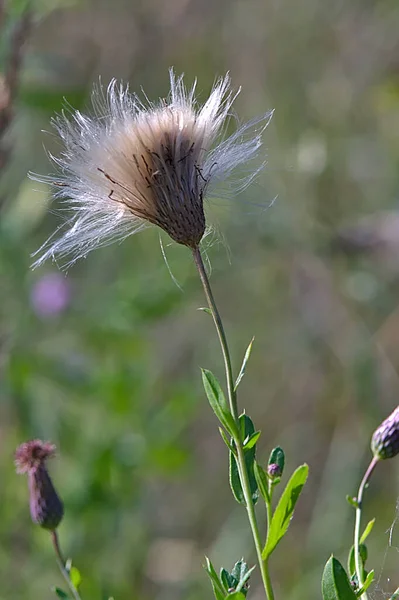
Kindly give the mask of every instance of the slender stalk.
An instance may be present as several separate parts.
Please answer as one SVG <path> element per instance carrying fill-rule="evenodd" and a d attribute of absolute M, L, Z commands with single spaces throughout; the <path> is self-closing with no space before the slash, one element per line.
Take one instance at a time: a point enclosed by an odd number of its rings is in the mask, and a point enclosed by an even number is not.
<path fill-rule="evenodd" d="M 211 288 L 209 280 L 207 275 L 200 250 L 197 246 L 193 251 L 194 262 L 195 262 L 218 335 L 223 356 L 225 369 L 228 397 L 229 404 L 231 413 L 237 425 L 239 424 L 237 398 L 232 371 L 231 360 L 227 340 L 222 322 Z M 245 500 L 246 508 L 250 524 L 261 574 L 267 599 L 274 600 L 274 596 L 267 564 L 262 558 L 262 545 L 253 502 L 251 492 L 249 478 L 242 446 L 242 441 L 238 434 L 237 439 L 234 439 L 237 451 L 237 461 L 241 483 Z"/>
<path fill-rule="evenodd" d="M 54 530 L 50 532 L 54 549 L 56 555 L 57 563 L 64 578 L 75 600 L 81 600 L 81 598 L 78 591 L 71 580 L 68 572 L 65 566 L 65 563 L 60 547 L 57 531 Z"/>
<path fill-rule="evenodd" d="M 378 457 L 373 457 L 366 471 L 360 484 L 356 500 L 357 502 L 355 521 L 354 538 L 354 547 L 355 565 L 359 589 L 363 586 L 364 582 L 363 577 L 363 566 L 361 560 L 359 547 L 360 545 L 360 531 L 362 511 L 363 494 L 372 473 L 378 461 Z M 366 591 L 360 596 L 361 600 L 369 600 Z"/>

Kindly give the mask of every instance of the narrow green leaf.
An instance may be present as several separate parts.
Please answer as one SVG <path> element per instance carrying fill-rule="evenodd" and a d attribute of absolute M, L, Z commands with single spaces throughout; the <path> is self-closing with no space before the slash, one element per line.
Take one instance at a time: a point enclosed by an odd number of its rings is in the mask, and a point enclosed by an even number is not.
<path fill-rule="evenodd" d="M 292 517 L 296 503 L 307 479 L 308 473 L 308 465 L 305 464 L 297 468 L 288 482 L 285 489 L 282 494 L 273 515 L 269 530 L 265 547 L 262 554 L 262 558 L 266 559 L 273 551 L 286 532 Z"/>
<path fill-rule="evenodd" d="M 231 593 L 226 596 L 226 600 L 245 600 L 245 596 L 242 592 L 236 591 Z"/>
<path fill-rule="evenodd" d="M 233 452 L 230 452 L 229 469 L 229 475 L 230 485 L 234 496 L 237 501 L 238 502 L 245 505 L 245 499 L 240 480 L 237 460 Z M 256 448 L 254 447 L 245 452 L 245 460 L 249 481 L 253 503 L 255 504 L 258 498 L 258 487 L 254 473 L 254 464 L 256 452 Z M 255 431 L 252 419 L 243 413 L 239 418 L 242 439 L 249 438 Z"/>
<path fill-rule="evenodd" d="M 348 561 L 348 571 L 351 577 L 356 576 L 356 569 L 355 558 L 354 547 L 353 544 L 349 552 Z M 363 568 L 364 569 L 365 564 L 368 557 L 368 553 L 367 548 L 365 544 L 359 544 L 359 553 Z M 363 576 L 366 577 L 368 573 L 364 572 Z"/>
<path fill-rule="evenodd" d="M 229 410 L 229 408 L 223 392 L 217 379 L 210 370 L 202 369 L 202 376 L 204 388 L 210 404 L 215 414 L 221 423 L 232 436 L 233 438 L 237 433 L 237 428 L 234 419 Z"/>
<path fill-rule="evenodd" d="M 356 597 L 361 597 L 362 594 L 367 591 L 374 579 L 374 574 L 375 574 L 374 570 L 371 570 L 368 574 L 365 580 L 363 585 L 356 593 Z"/>
<path fill-rule="evenodd" d="M 234 453 L 235 456 L 236 454 L 236 450 L 233 446 L 226 434 L 223 428 L 219 427 L 219 431 L 222 438 L 229 450 Z"/>
<path fill-rule="evenodd" d="M 371 532 L 375 523 L 375 519 L 376 521 L 375 517 L 374 519 L 370 520 L 367 525 L 360 539 L 360 544 L 364 543 Z"/>
<path fill-rule="evenodd" d="M 212 314 L 211 310 L 207 307 L 201 307 L 197 309 L 200 311 L 202 311 L 212 316 Z"/>
<path fill-rule="evenodd" d="M 53 587 L 52 590 L 53 591 L 54 591 L 57 596 L 58 597 L 64 599 L 70 599 L 70 597 L 61 589 L 57 587 Z"/>
<path fill-rule="evenodd" d="M 253 343 L 255 338 L 253 337 L 249 344 L 245 353 L 241 368 L 238 376 L 236 380 L 234 390 L 236 390 L 242 379 L 245 373 L 246 367 L 251 354 Z"/>
<path fill-rule="evenodd" d="M 324 569 L 322 579 L 322 592 L 323 600 L 356 600 L 356 595 L 351 586 L 346 573 L 342 565 L 335 557 L 331 556 L 327 562 Z"/>
<path fill-rule="evenodd" d="M 254 466 L 254 473 L 260 493 L 267 504 L 270 502 L 270 499 L 268 487 L 268 479 L 266 474 L 263 468 L 255 461 Z"/>
<path fill-rule="evenodd" d="M 349 504 L 356 509 L 359 508 L 359 505 L 356 499 L 357 498 L 352 497 L 348 495 L 346 495 L 346 499 Z"/>
<path fill-rule="evenodd" d="M 211 581 L 214 593 L 216 600 L 225 600 L 226 593 L 224 589 L 214 568 L 212 563 L 208 557 L 205 557 L 206 563 L 205 569 Z"/>
<path fill-rule="evenodd" d="M 261 434 L 261 431 L 256 431 L 244 441 L 243 447 L 244 451 L 246 451 L 254 447 L 258 440 Z"/>

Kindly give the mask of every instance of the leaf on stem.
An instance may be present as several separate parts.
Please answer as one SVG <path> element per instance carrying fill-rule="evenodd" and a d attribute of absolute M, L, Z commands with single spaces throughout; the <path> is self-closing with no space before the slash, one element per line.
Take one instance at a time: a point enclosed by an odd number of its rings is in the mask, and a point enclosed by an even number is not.
<path fill-rule="evenodd" d="M 235 454 L 230 451 L 229 470 L 229 475 L 230 485 L 234 496 L 237 501 L 242 504 L 246 504 L 239 473 L 238 463 Z M 255 504 L 258 498 L 258 487 L 254 472 L 254 466 L 256 451 L 256 445 L 245 451 L 244 458 L 250 486 L 252 501 Z M 239 416 L 239 421 L 241 432 L 241 439 L 250 438 L 255 432 L 254 424 L 248 415 L 243 414 Z"/>
<path fill-rule="evenodd" d="M 205 569 L 211 581 L 214 594 L 216 600 L 225 600 L 226 593 L 220 580 L 214 568 L 212 563 L 207 556 L 206 558 L 206 564 Z"/>
<path fill-rule="evenodd" d="M 232 437 L 237 437 L 237 428 L 233 417 L 230 412 L 227 402 L 221 387 L 217 379 L 210 370 L 201 369 L 202 373 L 203 385 L 211 407 L 218 419 Z"/>
<path fill-rule="evenodd" d="M 356 593 L 357 597 L 361 597 L 362 594 L 367 591 L 374 579 L 374 574 L 375 574 L 374 570 L 371 570 L 368 574 L 365 580 L 363 585 Z"/>
<path fill-rule="evenodd" d="M 240 383 L 245 373 L 246 367 L 251 354 L 253 343 L 255 338 L 253 337 L 250 342 L 245 353 L 241 368 L 238 376 L 235 383 L 234 390 L 237 390 L 238 386 Z"/>
<path fill-rule="evenodd" d="M 342 565 L 335 557 L 331 556 L 327 562 L 324 569 L 322 579 L 322 592 L 323 600 L 356 600 L 357 597 L 351 586 L 347 575 Z"/>
<path fill-rule="evenodd" d="M 348 571 L 351 577 L 356 576 L 356 571 L 355 554 L 354 547 L 353 544 L 349 552 L 348 561 Z M 363 569 L 363 579 L 367 578 L 367 573 L 365 570 L 365 564 L 367 560 L 368 556 L 368 551 L 366 545 L 362 542 L 359 546 L 359 554 Z"/>
<path fill-rule="evenodd" d="M 70 599 L 70 596 L 67 594 L 61 589 L 57 587 L 53 587 L 52 589 L 55 593 L 58 598 L 66 599 Z"/>
<path fill-rule="evenodd" d="M 360 508 L 359 507 L 359 504 L 356 498 L 352 497 L 353 496 L 346 495 L 346 499 L 349 504 L 356 509 Z"/>
<path fill-rule="evenodd" d="M 375 519 L 376 521 L 375 517 L 374 519 L 370 520 L 367 525 L 361 537 L 359 542 L 360 544 L 364 543 L 367 538 L 371 532 L 375 523 Z"/>
<path fill-rule="evenodd" d="M 206 313 L 212 316 L 212 311 L 207 307 L 201 307 L 199 308 L 198 309 L 198 310 Z"/>
<path fill-rule="evenodd" d="M 256 431 L 250 436 L 246 438 L 245 439 L 243 445 L 243 450 L 246 451 L 254 447 L 256 444 L 261 434 L 261 431 Z"/>
<path fill-rule="evenodd" d="M 281 496 L 273 515 L 268 533 L 265 547 L 261 557 L 265 560 L 273 551 L 286 532 L 293 515 L 296 503 L 305 484 L 308 474 L 308 465 L 304 464 L 296 469 L 287 484 Z"/>
<path fill-rule="evenodd" d="M 254 464 L 254 473 L 258 487 L 259 491 L 265 502 L 267 505 L 270 501 L 268 485 L 268 478 L 264 469 L 255 461 Z"/>

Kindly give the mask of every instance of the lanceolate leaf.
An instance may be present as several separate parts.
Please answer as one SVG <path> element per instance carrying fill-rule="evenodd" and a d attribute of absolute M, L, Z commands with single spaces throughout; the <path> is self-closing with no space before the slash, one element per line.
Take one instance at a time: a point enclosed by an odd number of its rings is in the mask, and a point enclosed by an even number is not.
<path fill-rule="evenodd" d="M 364 543 L 371 532 L 375 523 L 375 519 L 376 521 L 375 517 L 374 519 L 370 520 L 367 525 L 360 539 L 360 544 Z"/>
<path fill-rule="evenodd" d="M 261 434 L 261 431 L 257 431 L 247 438 L 243 445 L 244 452 L 254 447 L 258 440 Z"/>
<path fill-rule="evenodd" d="M 211 581 L 214 593 L 216 600 L 225 600 L 226 593 L 220 580 L 213 566 L 211 561 L 206 556 L 206 564 L 205 569 Z"/>
<path fill-rule="evenodd" d="M 242 379 L 245 373 L 245 370 L 249 359 L 251 354 L 253 343 L 255 338 L 253 337 L 247 348 L 239 374 L 236 380 L 234 389 L 236 390 Z"/>
<path fill-rule="evenodd" d="M 374 570 L 371 570 L 368 574 L 361 589 L 356 593 L 357 597 L 361 597 L 362 594 L 367 591 L 374 579 L 374 574 L 375 574 Z"/>
<path fill-rule="evenodd" d="M 226 596 L 226 600 L 245 600 L 245 595 L 241 592 L 232 592 Z"/>
<path fill-rule="evenodd" d="M 272 518 L 270 527 L 267 538 L 266 544 L 261 557 L 265 560 L 273 551 L 286 532 L 294 512 L 294 508 L 308 476 L 308 466 L 305 464 L 298 467 L 288 482 L 281 496 Z"/>
<path fill-rule="evenodd" d="M 241 484 L 236 456 L 230 451 L 229 476 L 231 489 L 236 500 L 241 504 L 245 504 L 245 499 Z M 256 446 L 254 446 L 246 451 L 244 456 L 251 490 L 252 502 L 255 504 L 258 498 L 258 487 L 254 472 L 254 465 L 256 450 Z M 243 414 L 239 417 L 242 439 L 250 438 L 254 434 L 255 430 L 252 420 L 247 415 Z"/>
<path fill-rule="evenodd" d="M 322 578 L 322 592 L 323 600 L 356 600 L 357 597 L 351 586 L 346 573 L 340 562 L 335 558 L 332 555 L 325 566 Z"/>
<path fill-rule="evenodd" d="M 233 438 L 237 433 L 237 428 L 233 417 L 230 412 L 228 405 L 223 392 L 217 379 L 210 370 L 202 369 L 202 376 L 204 388 L 208 398 L 211 407 L 221 423 L 232 436 Z"/>

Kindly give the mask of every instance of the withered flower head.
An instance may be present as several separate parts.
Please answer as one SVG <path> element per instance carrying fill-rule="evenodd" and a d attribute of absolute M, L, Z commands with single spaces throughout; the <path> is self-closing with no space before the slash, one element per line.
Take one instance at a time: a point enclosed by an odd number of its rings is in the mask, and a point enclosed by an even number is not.
<path fill-rule="evenodd" d="M 203 236 L 206 228 L 204 209 L 205 194 L 209 197 L 215 184 L 228 179 L 239 166 L 256 157 L 261 146 L 261 134 L 271 118 L 272 112 L 241 126 L 229 137 L 222 139 L 233 102 L 237 94 L 231 92 L 229 75 L 217 81 L 205 103 L 199 107 L 195 98 L 195 83 L 190 90 L 184 86 L 183 79 L 170 70 L 170 92 L 168 98 L 155 103 L 144 101 L 114 80 L 110 84 L 105 94 L 101 87 L 93 89 L 92 98 L 95 116 L 89 117 L 72 110 L 69 115 L 64 113 L 52 122 L 64 144 L 64 150 L 59 157 L 51 157 L 59 170 L 58 175 L 47 177 L 32 175 L 33 179 L 53 185 L 56 190 L 54 196 L 63 200 L 72 214 L 37 252 L 39 256 L 34 266 L 38 265 L 48 258 L 71 256 L 70 264 L 95 248 L 124 238 L 151 224 L 159 225 L 177 243 L 196 249 Z M 248 185 L 261 166 L 245 177 L 232 182 L 233 191 L 240 191 Z M 60 237 L 53 239 L 60 232 Z"/>
<path fill-rule="evenodd" d="M 57 528 L 63 517 L 63 505 L 54 487 L 46 467 L 46 460 L 54 455 L 55 451 L 55 447 L 53 444 L 39 440 L 33 440 L 22 444 L 17 449 L 15 455 L 15 462 L 17 469 L 17 473 L 27 473 L 29 486 L 30 500 L 30 511 L 33 522 L 38 524 L 45 529 L 53 530 Z"/>
<path fill-rule="evenodd" d="M 391 414 L 388 418 L 383 421 L 381 425 L 377 428 L 372 437 L 371 448 L 373 453 L 376 458 L 383 459 L 391 458 L 399 453 L 399 405 Z"/>

